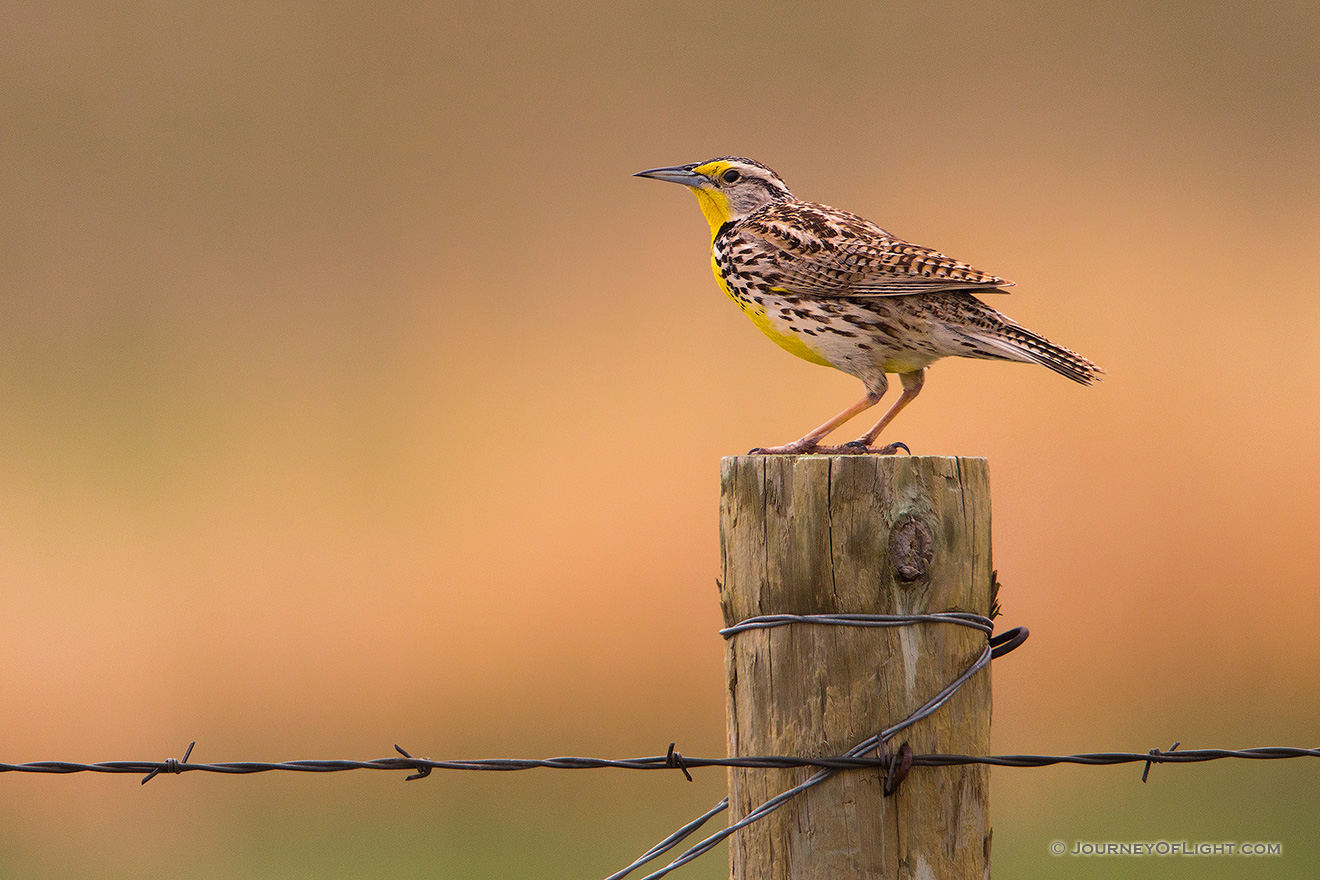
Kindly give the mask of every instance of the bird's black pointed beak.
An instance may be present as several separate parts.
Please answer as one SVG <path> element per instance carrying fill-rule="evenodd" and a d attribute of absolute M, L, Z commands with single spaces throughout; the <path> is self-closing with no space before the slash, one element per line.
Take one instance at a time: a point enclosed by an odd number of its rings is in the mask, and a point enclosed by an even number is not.
<path fill-rule="evenodd" d="M 692 170 L 698 165 L 694 164 L 654 168 L 636 173 L 634 177 L 643 177 L 676 183 L 691 187 L 701 187 L 708 179 L 704 176 Z"/>

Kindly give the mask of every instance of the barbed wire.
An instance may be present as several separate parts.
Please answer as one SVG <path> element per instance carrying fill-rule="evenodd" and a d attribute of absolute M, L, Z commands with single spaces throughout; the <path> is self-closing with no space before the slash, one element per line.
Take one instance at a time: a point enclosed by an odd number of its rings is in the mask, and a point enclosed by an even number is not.
<path fill-rule="evenodd" d="M 1021 626 L 992 637 L 993 621 L 979 614 L 947 613 L 906 615 L 769 615 L 751 618 L 719 632 L 727 639 L 744 632 L 795 624 L 830 626 L 890 627 L 929 623 L 953 624 L 979 630 L 988 637 L 982 651 L 953 681 L 908 717 L 866 739 L 841 755 L 817 757 L 773 755 L 712 758 L 683 756 L 672 742 L 664 755 L 619 759 L 560 757 L 541 759 L 501 758 L 442 760 L 414 756 L 396 744 L 398 756 L 369 760 L 299 760 L 280 762 L 247 761 L 204 763 L 188 761 L 197 742 L 190 743 L 180 759 L 84 763 L 65 761 L 0 763 L 0 773 L 72 774 L 77 773 L 142 774 L 142 785 L 162 773 L 179 774 L 192 772 L 244 775 L 269 772 L 327 773 L 361 770 L 408 771 L 407 781 L 425 778 L 435 770 L 509 772 L 537 769 L 586 770 L 590 769 L 677 770 L 692 782 L 691 770 L 706 768 L 782 769 L 809 768 L 815 771 L 805 780 L 753 809 L 746 816 L 708 837 L 642 880 L 655 880 L 707 852 L 733 833 L 771 812 L 795 796 L 839 772 L 867 769 L 881 771 L 886 796 L 894 793 L 912 766 L 984 765 L 1027 768 L 1061 765 L 1102 766 L 1143 763 L 1142 782 L 1146 782 L 1152 764 L 1205 762 L 1225 759 L 1266 760 L 1320 757 L 1320 749 L 1277 747 L 1179 750 L 1180 742 L 1167 750 L 1151 749 L 1147 752 L 1099 752 L 1065 755 L 1009 754 L 1000 755 L 914 754 L 906 742 L 891 754 L 880 754 L 881 747 L 903 730 L 934 713 L 983 667 L 1021 645 L 1030 633 Z M 618 880 L 672 849 L 729 806 L 727 797 L 713 808 L 665 838 L 624 869 L 605 879 Z"/>
<path fill-rule="evenodd" d="M 712 767 L 758 769 L 826 768 L 836 770 L 889 769 L 893 757 L 844 757 L 755 756 L 714 758 L 688 756 L 675 751 L 662 755 L 621 759 L 582 757 L 558 757 L 543 759 L 496 758 L 492 759 L 436 760 L 412 757 L 399 748 L 403 756 L 369 760 L 300 760 L 285 762 L 248 762 L 189 763 L 186 759 L 158 761 L 116 761 L 92 763 L 45 761 L 22 763 L 0 763 L 0 773 L 61 774 L 90 773 L 144 775 L 143 784 L 158 774 L 191 772 L 242 775 L 276 771 L 323 773 L 359 770 L 412 771 L 409 779 L 424 778 L 433 770 L 465 770 L 505 772 L 544 769 L 694 770 Z M 1309 757 L 1320 758 L 1320 748 L 1262 747 L 1243 749 L 1151 750 L 1147 752 L 1099 752 L 1064 755 L 1012 754 L 979 756 L 956 754 L 913 754 L 910 765 L 938 767 L 975 764 L 1021 768 L 1035 768 L 1058 765 L 1108 766 L 1126 764 L 1200 763 L 1225 759 L 1272 760 Z"/>
<path fill-rule="evenodd" d="M 435 760 L 413 757 L 400 749 L 401 756 L 369 760 L 299 760 L 284 762 L 240 762 L 190 763 L 185 758 L 160 761 L 115 761 L 92 763 L 41 761 L 25 763 L 0 763 L 0 773 L 59 774 L 90 773 L 144 775 L 143 784 L 161 772 L 179 774 L 191 772 L 242 775 L 278 771 L 318 773 L 360 770 L 411 771 L 410 779 L 423 778 L 433 770 L 460 770 L 506 772 L 540 769 L 694 770 L 706 768 L 784 769 L 805 768 L 844 770 L 869 769 L 888 770 L 893 757 L 831 757 L 761 756 L 712 758 L 688 756 L 675 751 L 662 755 L 620 759 L 585 757 L 558 757 L 542 759 L 497 758 L 491 759 Z M 1063 764 L 1095 766 L 1130 764 L 1198 763 L 1226 759 L 1267 760 L 1320 757 L 1320 749 L 1284 747 L 1263 747 L 1243 749 L 1189 749 L 1177 751 L 1154 749 L 1148 752 L 1099 752 L 1064 755 L 1010 754 L 981 756 L 937 753 L 912 755 L 911 765 L 937 767 L 975 764 L 1022 768 L 1036 768 Z"/>

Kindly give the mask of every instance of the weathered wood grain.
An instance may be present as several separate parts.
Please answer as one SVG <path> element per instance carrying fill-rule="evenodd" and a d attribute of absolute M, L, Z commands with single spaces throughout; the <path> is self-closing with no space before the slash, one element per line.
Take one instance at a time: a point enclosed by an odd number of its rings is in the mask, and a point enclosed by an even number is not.
<path fill-rule="evenodd" d="M 738 456 L 723 459 L 721 511 L 721 599 L 726 625 L 761 614 L 974 612 L 988 616 L 992 578 L 988 470 L 985 459 L 893 456 Z M 837 755 L 919 707 L 968 666 L 984 647 L 984 635 L 964 627 L 936 623 L 885 629 L 796 625 L 738 633 L 727 645 L 729 755 Z M 895 797 L 883 798 L 881 775 L 863 770 L 840 773 L 733 836 L 730 844 L 733 880 L 850 880 L 854 878 L 980 879 L 989 876 L 988 767 L 914 767 Z M 901 733 L 892 746 L 908 741 L 916 753 L 943 752 L 988 754 L 991 702 L 989 668 L 984 669 L 930 718 Z M 810 770 L 734 770 L 729 773 L 732 821 L 810 774 Z"/>

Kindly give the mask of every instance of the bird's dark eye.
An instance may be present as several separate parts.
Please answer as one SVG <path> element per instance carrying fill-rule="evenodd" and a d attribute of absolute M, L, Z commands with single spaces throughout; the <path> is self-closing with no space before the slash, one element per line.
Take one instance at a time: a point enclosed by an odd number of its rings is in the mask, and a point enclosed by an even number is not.
<path fill-rule="evenodd" d="M 722 174 L 721 177 L 724 182 L 730 184 L 737 182 L 740 178 L 740 173 L 735 169 L 729 169 Z"/>

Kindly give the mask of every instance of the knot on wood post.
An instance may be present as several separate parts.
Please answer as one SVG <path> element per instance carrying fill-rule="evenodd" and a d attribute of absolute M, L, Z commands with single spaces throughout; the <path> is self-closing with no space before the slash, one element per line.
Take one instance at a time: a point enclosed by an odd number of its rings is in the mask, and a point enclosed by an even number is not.
<path fill-rule="evenodd" d="M 926 576 L 933 553 L 934 537 L 931 529 L 922 519 L 906 518 L 895 526 L 890 532 L 888 549 L 890 562 L 899 580 L 905 582 L 912 582 Z"/>

